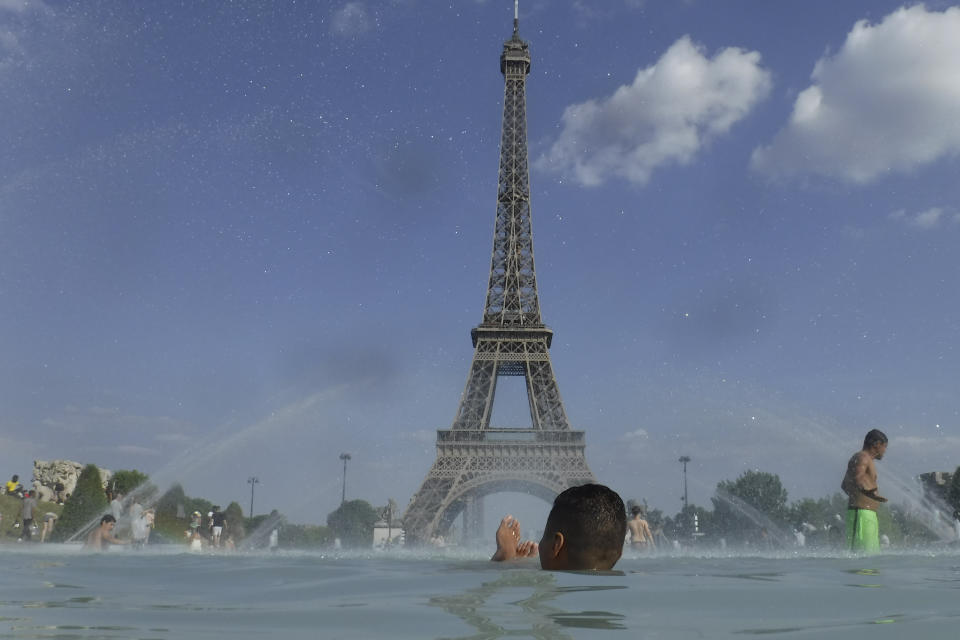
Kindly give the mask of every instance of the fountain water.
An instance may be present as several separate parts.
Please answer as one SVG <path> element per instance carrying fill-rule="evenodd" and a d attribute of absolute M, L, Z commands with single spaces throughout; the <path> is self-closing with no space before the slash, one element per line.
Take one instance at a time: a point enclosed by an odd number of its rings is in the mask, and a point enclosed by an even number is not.
<path fill-rule="evenodd" d="M 728 505 L 741 515 L 745 517 L 760 530 L 766 530 L 770 538 L 771 544 L 781 548 L 789 547 L 795 544 L 794 536 L 769 517 L 739 497 L 722 490 L 717 489 L 716 495 L 717 499 Z"/>

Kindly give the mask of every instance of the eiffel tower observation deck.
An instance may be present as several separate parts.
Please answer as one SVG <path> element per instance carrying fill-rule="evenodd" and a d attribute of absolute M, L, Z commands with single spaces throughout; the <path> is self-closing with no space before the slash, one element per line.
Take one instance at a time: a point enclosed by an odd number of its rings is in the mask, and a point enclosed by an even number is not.
<path fill-rule="evenodd" d="M 475 353 L 452 428 L 437 431 L 437 458 L 403 516 L 407 540 L 414 544 L 447 534 L 454 520 L 463 512 L 467 531 L 482 526 L 482 496 L 506 491 L 525 492 L 551 502 L 558 493 L 571 486 L 596 481 L 586 462 L 584 432 L 570 428 L 549 356 L 553 333 L 541 320 L 534 259 L 527 146 L 525 81 L 531 67 L 529 44 L 519 37 L 518 9 L 516 0 L 513 33 L 503 46 L 499 65 L 505 81 L 497 202 L 489 280 L 482 322 L 470 331 Z M 524 376 L 531 420 L 531 428 L 490 427 L 498 377 Z"/>

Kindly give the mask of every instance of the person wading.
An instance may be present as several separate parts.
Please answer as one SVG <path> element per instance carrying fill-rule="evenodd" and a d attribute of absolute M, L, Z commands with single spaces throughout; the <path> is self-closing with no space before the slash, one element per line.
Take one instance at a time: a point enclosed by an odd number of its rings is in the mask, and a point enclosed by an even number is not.
<path fill-rule="evenodd" d="M 882 459 L 887 449 L 888 437 L 882 432 L 875 429 L 868 432 L 864 440 L 863 448 L 851 457 L 840 487 L 849 497 L 846 521 L 846 541 L 848 550 L 856 552 L 876 553 L 880 550 L 878 521 L 876 512 L 879 504 L 888 500 L 878 494 L 877 472 L 875 461 Z"/>

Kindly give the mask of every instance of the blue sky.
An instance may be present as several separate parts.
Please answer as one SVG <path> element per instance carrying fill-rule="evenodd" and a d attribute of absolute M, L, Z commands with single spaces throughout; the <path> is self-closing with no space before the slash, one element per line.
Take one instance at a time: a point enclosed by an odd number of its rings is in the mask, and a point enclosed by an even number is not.
<path fill-rule="evenodd" d="M 180 480 L 188 493 L 249 506 L 249 475 L 260 477 L 255 512 L 277 507 L 300 522 L 322 522 L 340 501 L 342 451 L 351 452 L 347 496 L 406 505 L 435 459 L 435 429 L 450 427 L 472 356 L 469 332 L 481 319 L 491 250 L 503 85 L 498 55 L 513 26 L 510 0 L 301 2 L 73 2 L 0 0 L 0 441 L 0 471 L 29 475 L 33 459 L 63 458 L 149 472 L 162 486 Z M 587 460 L 602 482 L 673 514 L 681 504 L 680 455 L 689 455 L 690 501 L 707 505 L 716 483 L 754 469 L 779 473 L 793 500 L 837 491 L 845 460 L 874 426 L 892 436 L 881 471 L 893 498 L 918 473 L 960 465 L 958 424 L 960 227 L 960 9 L 951 3 L 607 0 L 527 0 L 520 5 L 520 30 L 534 57 L 527 88 L 534 235 L 542 312 L 555 334 L 551 356 L 570 421 L 587 432 Z M 503 426 L 527 426 L 521 389 L 509 379 L 502 382 L 493 420 Z"/>

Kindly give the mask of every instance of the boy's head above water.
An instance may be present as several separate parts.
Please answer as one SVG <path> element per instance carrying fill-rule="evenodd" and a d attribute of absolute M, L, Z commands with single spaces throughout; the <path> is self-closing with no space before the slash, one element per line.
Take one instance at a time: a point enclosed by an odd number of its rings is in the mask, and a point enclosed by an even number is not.
<path fill-rule="evenodd" d="M 539 552 L 542 568 L 550 570 L 610 570 L 621 557 L 627 527 L 624 503 L 617 493 L 605 486 L 596 484 L 587 484 L 567 489 L 557 496 L 547 520 L 542 538 L 539 545 Z"/>
<path fill-rule="evenodd" d="M 539 551 L 541 567 L 547 570 L 610 570 L 621 557 L 626 531 L 626 512 L 623 501 L 617 493 L 605 486 L 596 484 L 587 484 L 567 489 L 557 496 L 547 520 L 539 546 L 531 542 L 519 542 L 519 522 L 510 515 L 504 518 L 497 532 L 497 550 L 492 560 L 510 560 L 522 557 L 531 557 Z"/>

